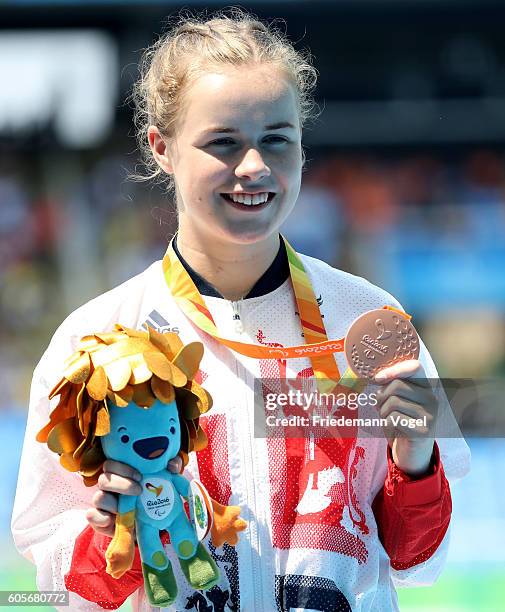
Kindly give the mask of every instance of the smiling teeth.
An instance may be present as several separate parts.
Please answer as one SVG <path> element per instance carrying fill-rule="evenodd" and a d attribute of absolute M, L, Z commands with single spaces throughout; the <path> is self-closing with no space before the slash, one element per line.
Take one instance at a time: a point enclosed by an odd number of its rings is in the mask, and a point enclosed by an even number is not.
<path fill-rule="evenodd" d="M 263 193 L 255 194 L 254 195 L 248 194 L 232 194 L 234 193 L 227 194 L 230 198 L 234 202 L 252 206 L 258 205 L 264 203 L 268 200 L 268 192 Z"/>

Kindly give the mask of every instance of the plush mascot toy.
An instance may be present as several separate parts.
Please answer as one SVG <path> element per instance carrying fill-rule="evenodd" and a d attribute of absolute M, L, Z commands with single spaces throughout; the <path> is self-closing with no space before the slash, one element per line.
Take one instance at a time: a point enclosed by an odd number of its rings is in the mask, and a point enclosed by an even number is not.
<path fill-rule="evenodd" d="M 223 506 L 209 497 L 202 484 L 167 470 L 167 462 L 179 455 L 184 466 L 188 464 L 188 453 L 206 448 L 207 440 L 198 418 L 211 408 L 211 396 L 194 380 L 203 354 L 203 344 L 196 342 L 184 346 L 176 333 L 161 334 L 149 327 L 146 332 L 132 330 L 116 324 L 114 332 L 92 334 L 81 339 L 76 352 L 67 361 L 63 377 L 50 394 L 50 398 L 60 395 L 59 403 L 50 415 L 50 422 L 36 435 L 38 440 L 60 455 L 60 463 L 67 470 L 80 473 L 86 486 L 96 485 L 106 457 L 129 464 L 142 474 L 142 493 L 138 496 L 120 495 L 114 536 L 106 550 L 107 572 L 118 579 L 132 567 L 135 550 L 135 525 L 141 559 L 146 593 L 154 606 L 167 606 L 175 600 L 177 589 L 174 573 L 160 538 L 160 530 L 166 530 L 186 579 L 197 590 L 209 589 L 219 581 L 219 572 L 211 556 L 201 542 L 210 531 L 213 544 L 219 546 L 226 542 L 235 546 L 239 533 L 246 525 L 237 506 Z M 189 501 L 190 521 L 184 508 L 183 498 Z"/>

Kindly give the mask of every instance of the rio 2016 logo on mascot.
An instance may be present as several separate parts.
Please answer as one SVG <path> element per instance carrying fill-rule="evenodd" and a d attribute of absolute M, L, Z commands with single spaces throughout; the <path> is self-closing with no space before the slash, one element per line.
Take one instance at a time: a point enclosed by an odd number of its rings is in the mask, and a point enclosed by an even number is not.
<path fill-rule="evenodd" d="M 219 581 L 219 572 L 211 556 L 201 542 L 210 531 L 214 546 L 220 546 L 225 542 L 235 546 L 239 533 L 246 525 L 237 506 L 223 506 L 209 497 L 202 484 L 166 470 L 168 461 L 178 455 L 187 466 L 189 453 L 206 447 L 207 439 L 199 424 L 199 416 L 211 409 L 211 396 L 194 380 L 203 354 L 203 345 L 197 341 L 184 346 L 176 333 L 161 334 L 150 328 L 145 332 L 132 330 L 116 324 L 114 331 L 86 336 L 81 339 L 76 352 L 67 361 L 63 377 L 50 394 L 50 398 L 60 395 L 59 403 L 50 415 L 50 422 L 36 435 L 38 440 L 60 455 L 60 463 L 67 470 L 80 473 L 87 487 L 96 484 L 106 458 L 129 464 L 142 474 L 142 493 L 138 496 L 120 495 L 114 535 L 106 551 L 107 573 L 118 579 L 132 567 L 135 551 L 135 525 L 141 559 L 146 593 L 154 606 L 167 606 L 175 600 L 177 587 L 172 567 L 160 539 L 160 530 L 166 530 L 186 579 L 197 590 L 209 589 Z M 188 499 L 191 521 L 187 518 L 182 499 Z"/>

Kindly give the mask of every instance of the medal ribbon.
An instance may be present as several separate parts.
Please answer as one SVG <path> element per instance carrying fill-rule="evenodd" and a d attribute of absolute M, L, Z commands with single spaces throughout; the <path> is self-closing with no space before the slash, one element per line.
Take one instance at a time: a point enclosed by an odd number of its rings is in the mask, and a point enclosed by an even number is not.
<path fill-rule="evenodd" d="M 325 391 L 346 379 L 348 387 L 352 379 L 356 379 L 355 374 L 348 368 L 342 378 L 333 353 L 344 351 L 344 339 L 328 340 L 318 304 L 310 281 L 300 258 L 285 238 L 281 236 L 287 251 L 290 275 L 306 344 L 279 348 L 242 342 L 225 338 L 220 335 L 214 320 L 195 284 L 177 256 L 171 242 L 163 259 L 162 265 L 165 279 L 169 289 L 177 304 L 188 318 L 200 329 L 222 344 L 243 355 L 257 359 L 284 359 L 309 357 L 320 388 L 324 387 Z"/>

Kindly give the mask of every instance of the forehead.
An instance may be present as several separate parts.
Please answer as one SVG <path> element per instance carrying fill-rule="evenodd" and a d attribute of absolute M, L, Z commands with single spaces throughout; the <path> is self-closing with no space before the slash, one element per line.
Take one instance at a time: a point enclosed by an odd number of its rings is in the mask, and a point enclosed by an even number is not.
<path fill-rule="evenodd" d="M 197 131 L 214 126 L 245 128 L 250 125 L 260 126 L 289 120 L 294 126 L 298 121 L 298 101 L 294 87 L 278 68 L 267 66 L 243 66 L 218 72 L 208 72 L 199 77 L 190 88 L 185 98 L 185 110 L 182 120 L 182 128 Z"/>

